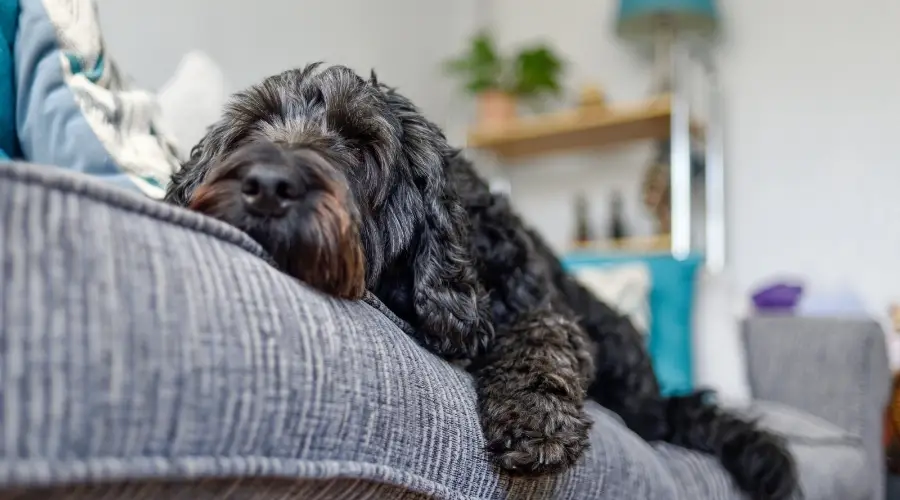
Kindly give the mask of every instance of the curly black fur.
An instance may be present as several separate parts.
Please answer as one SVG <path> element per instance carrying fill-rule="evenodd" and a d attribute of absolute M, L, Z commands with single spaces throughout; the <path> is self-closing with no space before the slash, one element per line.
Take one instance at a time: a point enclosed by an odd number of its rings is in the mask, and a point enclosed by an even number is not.
<path fill-rule="evenodd" d="M 493 194 L 459 150 L 451 147 L 438 127 L 423 117 L 409 100 L 372 78 L 363 80 L 348 68 L 336 66 L 321 70 L 315 65 L 274 76 L 234 97 L 221 120 L 213 125 L 169 187 L 167 201 L 201 210 L 245 230 L 266 247 L 285 270 L 304 280 L 342 289 L 318 274 L 336 275 L 327 265 L 302 273 L 296 255 L 318 254 L 304 247 L 324 244 L 332 252 L 344 252 L 344 246 L 358 248 L 364 259 L 364 286 L 416 328 L 418 341 L 441 356 L 471 360 L 487 446 L 498 466 L 514 473 L 535 474 L 560 472 L 578 461 L 587 445 L 591 423 L 582 406 L 588 396 L 620 415 L 628 427 L 646 440 L 662 440 L 717 456 L 738 485 L 755 498 L 786 499 L 798 488 L 794 464 L 780 439 L 708 402 L 703 393 L 673 399 L 662 397 L 640 334 L 626 318 L 593 296 L 567 273 L 545 242 L 518 217 L 504 197 Z M 266 161 L 302 171 L 308 187 L 308 203 L 296 205 L 289 215 L 277 219 L 248 217 L 240 208 L 240 170 L 232 165 L 250 148 L 278 149 Z M 327 224 L 320 221 L 322 200 L 330 200 Z M 341 243 L 341 250 L 325 244 Z"/>

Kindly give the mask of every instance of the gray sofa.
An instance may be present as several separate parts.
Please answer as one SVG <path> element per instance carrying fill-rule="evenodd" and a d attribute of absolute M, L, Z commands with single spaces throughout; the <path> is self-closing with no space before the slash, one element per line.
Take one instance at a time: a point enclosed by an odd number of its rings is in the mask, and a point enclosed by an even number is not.
<path fill-rule="evenodd" d="M 601 406 L 587 405 L 594 422 L 591 447 L 579 466 L 563 475 L 533 479 L 501 475 L 485 458 L 470 376 L 420 348 L 404 331 L 408 328 L 374 299 L 353 303 L 327 298 L 271 268 L 259 247 L 241 233 L 214 220 L 160 204 L 77 175 L 45 166 L 0 164 L 0 396 L 3 417 L 0 432 L 0 499 L 20 494 L 31 498 L 236 498 L 649 499 L 741 499 L 727 475 L 711 458 L 664 444 L 643 443 Z M 874 322 L 784 319 L 750 320 L 745 329 L 754 393 L 761 401 L 746 411 L 789 438 L 799 465 L 806 499 L 880 499 L 883 495 L 880 440 L 881 409 L 889 387 L 883 336 Z"/>

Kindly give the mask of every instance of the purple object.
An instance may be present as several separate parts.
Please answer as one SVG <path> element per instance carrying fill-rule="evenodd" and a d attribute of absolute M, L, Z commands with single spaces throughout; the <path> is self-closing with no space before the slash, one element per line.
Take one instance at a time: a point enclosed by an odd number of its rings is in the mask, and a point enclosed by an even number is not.
<path fill-rule="evenodd" d="M 758 310 L 765 311 L 792 311 L 797 305 L 804 289 L 801 285 L 782 283 L 778 283 L 763 288 L 753 294 L 752 299 L 755 306 Z"/>

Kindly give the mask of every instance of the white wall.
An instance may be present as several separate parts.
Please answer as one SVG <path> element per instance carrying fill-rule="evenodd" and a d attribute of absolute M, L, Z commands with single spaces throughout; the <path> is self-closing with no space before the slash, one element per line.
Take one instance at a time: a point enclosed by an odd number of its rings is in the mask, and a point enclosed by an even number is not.
<path fill-rule="evenodd" d="M 846 282 L 855 286 L 876 314 L 883 315 L 888 301 L 900 299 L 900 113 L 900 29 L 900 3 L 895 0 L 869 0 L 862 6 L 842 0 L 723 0 L 720 5 L 727 37 L 719 48 L 720 63 L 728 94 L 729 227 L 732 270 L 742 290 L 778 272 L 808 277 L 814 285 L 826 287 Z M 616 38 L 612 29 L 616 2 L 588 0 L 497 0 L 495 16 L 502 40 L 508 45 L 538 37 L 551 40 L 571 62 L 570 83 L 595 79 L 604 85 L 611 99 L 626 100 L 639 97 L 648 90 L 649 66 Z M 637 199 L 640 170 L 647 160 L 648 147 L 624 147 L 607 154 L 549 159 L 529 168 L 510 168 L 515 201 L 557 247 L 564 247 L 571 231 L 571 193 L 580 189 L 603 195 L 612 186 L 627 186 L 633 196 L 628 212 L 646 230 L 646 217 Z M 601 222 L 603 206 L 595 208 Z"/>
<path fill-rule="evenodd" d="M 472 1 L 413 0 L 258 0 L 251 2 L 236 0 L 164 0 L 149 2 L 99 0 L 100 18 L 109 49 L 126 71 L 143 86 L 154 89 L 163 84 L 174 71 L 181 57 L 189 50 L 200 49 L 207 53 L 222 67 L 232 91 L 245 87 L 271 74 L 319 60 L 347 65 L 366 75 L 375 67 L 381 80 L 400 88 L 440 122 L 454 103 L 447 99 L 452 84 L 440 73 L 439 62 L 451 54 L 468 31 L 470 19 L 463 7 Z"/>
<path fill-rule="evenodd" d="M 776 272 L 807 276 L 817 285 L 851 282 L 879 315 L 889 300 L 900 299 L 900 150 L 896 145 L 900 129 L 900 4 L 895 0 L 867 0 L 865 8 L 843 0 L 720 0 L 727 36 L 719 50 L 728 99 L 731 265 L 742 290 Z M 127 2 L 100 0 L 101 20 L 112 52 L 139 82 L 153 89 L 169 78 L 183 52 L 199 47 L 221 64 L 234 90 L 272 73 L 320 59 L 348 64 L 361 72 L 376 67 L 383 79 L 402 88 L 460 143 L 472 108 L 438 69 L 437 62 L 458 50 L 482 13 L 480 0 L 259 0 L 252 5 L 234 0 Z M 571 63 L 567 82 L 574 89 L 587 82 L 600 82 L 613 100 L 639 99 L 649 90 L 649 65 L 615 37 L 613 29 L 615 0 L 495 0 L 492 15 L 504 46 L 535 39 L 550 39 Z M 631 192 L 626 209 L 638 232 L 647 233 L 651 225 L 637 198 L 638 183 L 651 149 L 642 146 L 617 148 L 601 154 L 560 157 L 509 168 L 516 203 L 557 248 L 564 248 L 572 230 L 571 196 L 579 189 L 602 198 L 614 188 Z M 594 206 L 595 222 L 602 222 L 605 205 Z"/>
<path fill-rule="evenodd" d="M 900 299 L 900 198 L 896 195 L 900 180 L 900 57 L 896 56 L 900 41 L 900 3 L 893 0 L 869 0 L 862 5 L 838 0 L 758 0 L 752 3 L 733 0 L 724 5 L 730 36 L 722 51 L 722 64 L 730 89 L 730 144 L 733 245 L 733 260 L 739 277 L 745 284 L 774 271 L 797 271 L 823 282 L 853 282 L 878 315 L 885 314 L 887 301 Z"/>

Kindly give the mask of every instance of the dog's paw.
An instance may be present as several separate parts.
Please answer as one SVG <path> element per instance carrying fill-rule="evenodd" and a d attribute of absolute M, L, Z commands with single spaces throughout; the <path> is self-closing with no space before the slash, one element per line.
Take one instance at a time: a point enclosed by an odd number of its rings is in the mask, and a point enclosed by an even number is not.
<path fill-rule="evenodd" d="M 482 418 L 488 450 L 497 466 L 513 474 L 538 475 L 562 472 L 577 462 L 589 444 L 588 434 L 592 423 L 580 405 L 550 393 L 526 392 L 500 399 L 496 398 L 483 402 Z"/>

